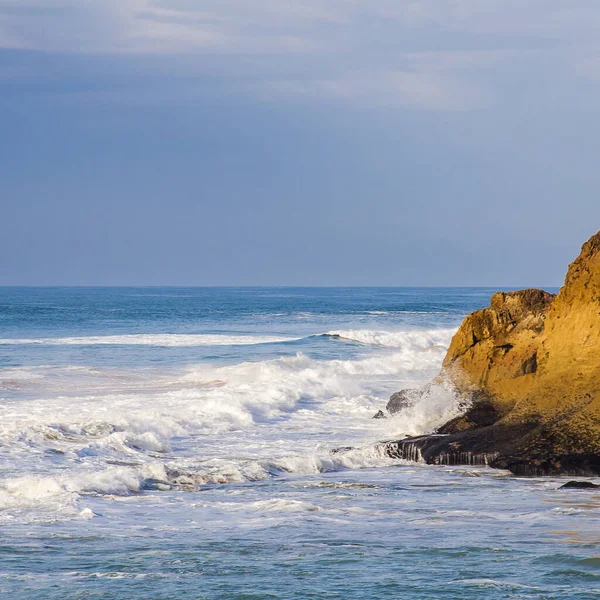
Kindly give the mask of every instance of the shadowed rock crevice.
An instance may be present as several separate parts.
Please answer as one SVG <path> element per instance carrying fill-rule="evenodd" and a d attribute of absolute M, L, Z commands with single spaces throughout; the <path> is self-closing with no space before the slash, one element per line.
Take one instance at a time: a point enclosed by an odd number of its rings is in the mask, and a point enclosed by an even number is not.
<path fill-rule="evenodd" d="M 521 367 L 519 375 L 520 376 L 536 373 L 537 369 L 537 352 L 534 352 L 532 356 L 524 361 Z"/>
<path fill-rule="evenodd" d="M 449 421 L 438 429 L 438 433 L 447 434 L 451 434 L 460 433 L 468 430 L 477 429 L 490 426 L 500 420 L 502 415 L 497 409 L 492 401 L 487 398 L 480 398 L 467 410 L 465 414 L 457 417 Z"/>

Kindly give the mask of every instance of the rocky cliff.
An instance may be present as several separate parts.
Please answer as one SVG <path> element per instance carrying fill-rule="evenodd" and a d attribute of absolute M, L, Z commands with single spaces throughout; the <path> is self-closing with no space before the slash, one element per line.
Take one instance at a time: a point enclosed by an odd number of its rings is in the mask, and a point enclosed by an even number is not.
<path fill-rule="evenodd" d="M 494 294 L 490 307 L 473 313 L 466 318 L 453 339 L 444 362 L 440 378 L 449 381 L 471 406 L 466 414 L 444 425 L 437 435 L 391 443 L 390 453 L 400 455 L 418 452 L 428 462 L 446 464 L 488 464 L 509 469 L 518 474 L 600 474 L 600 231 L 584 245 L 578 258 L 570 265 L 564 285 L 557 296 L 536 289 Z"/>

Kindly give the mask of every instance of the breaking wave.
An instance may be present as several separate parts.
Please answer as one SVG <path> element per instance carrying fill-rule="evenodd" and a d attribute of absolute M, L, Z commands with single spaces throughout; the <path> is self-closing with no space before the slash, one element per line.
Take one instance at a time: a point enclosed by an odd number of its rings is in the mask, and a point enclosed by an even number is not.
<path fill-rule="evenodd" d="M 399 331 L 395 332 L 385 331 L 363 330 L 346 330 L 330 331 L 322 335 L 335 339 L 392 348 L 402 348 L 418 350 L 428 350 L 434 348 L 447 348 L 456 330 L 455 328 L 449 328 L 445 329 Z"/>
<path fill-rule="evenodd" d="M 103 422 L 115 440 L 130 444 L 130 438 L 122 439 L 124 431 L 134 435 L 158 430 L 167 431 L 168 435 L 221 433 L 280 418 L 291 412 L 311 409 L 324 418 L 335 415 L 348 415 L 359 408 L 363 414 L 396 389 L 399 380 L 413 381 L 425 374 L 434 375 L 441 361 L 441 353 L 427 353 L 402 350 L 389 354 L 378 354 L 355 360 L 316 360 L 302 353 L 275 359 L 218 367 L 198 365 L 169 375 L 148 373 L 144 379 L 138 372 L 44 367 L 0 370 L 0 388 L 18 384 L 22 387 L 45 390 L 43 403 L 35 399 L 0 405 L 1 434 L 15 433 L 35 437 L 45 428 L 50 428 L 49 436 L 85 436 L 86 428 Z M 366 407 L 356 399 L 369 398 Z M 331 399 L 337 399 L 338 405 L 334 406 Z"/>
<path fill-rule="evenodd" d="M 384 453 L 377 442 L 405 434 L 414 435 L 430 431 L 455 414 L 458 402 L 447 390 L 440 389 L 397 417 L 378 420 L 370 419 L 392 392 L 428 381 L 437 374 L 453 329 L 389 332 L 365 330 L 340 330 L 321 334 L 332 340 L 342 339 L 381 347 L 354 358 L 321 360 L 301 352 L 272 359 L 219 366 L 211 363 L 154 369 L 40 365 L 0 369 L 0 391 L 24 390 L 24 396 L 0 404 L 0 443 L 6 450 L 0 458 L 0 466 L 6 476 L 0 483 L 0 520 L 19 518 L 24 514 L 33 519 L 91 518 L 92 514 L 81 506 L 86 496 L 129 496 L 149 490 L 195 489 L 199 486 L 256 481 L 293 474 L 312 474 L 399 464 Z M 60 343 L 75 344 L 111 343 L 168 344 L 214 343 L 215 336 L 155 336 L 134 335 L 61 339 Z M 216 336 L 221 343 L 266 343 L 291 339 L 272 336 Z M 330 449 L 348 446 L 345 450 L 333 453 Z"/>
<path fill-rule="evenodd" d="M 389 466 L 406 462 L 388 457 L 381 446 L 374 446 L 327 453 L 320 455 L 295 455 L 274 459 L 228 460 L 216 459 L 205 464 L 180 466 L 174 461 L 165 462 L 153 461 L 137 466 L 111 466 L 95 471 L 81 471 L 52 475 L 34 475 L 10 477 L 0 482 L 0 523 L 12 521 L 26 513 L 30 521 L 44 521 L 71 518 L 91 519 L 95 514 L 88 508 L 81 508 L 80 501 L 87 496 L 122 497 L 137 495 L 145 491 L 194 490 L 209 485 L 260 481 L 290 473 L 307 475 L 345 470 Z"/>
<path fill-rule="evenodd" d="M 10 338 L 0 339 L 0 345 L 82 346 L 95 345 L 122 345 L 168 347 L 225 346 L 237 346 L 281 343 L 298 341 L 308 338 L 270 335 L 259 336 L 251 335 L 211 334 L 129 334 L 123 335 L 89 336 L 53 338 Z M 447 347 L 456 329 L 449 329 L 389 331 L 367 330 L 336 330 L 308 336 L 310 338 L 321 337 L 383 347 L 422 350 L 439 347 Z"/>
<path fill-rule="evenodd" d="M 0 345 L 24 345 L 28 344 L 41 345 L 75 345 L 79 346 L 92 345 L 138 345 L 162 347 L 177 347 L 243 345 L 252 345 L 293 341 L 301 338 L 296 338 L 276 336 L 226 335 L 214 334 L 131 334 L 127 335 L 95 336 L 52 338 L 44 338 L 0 339 Z"/>

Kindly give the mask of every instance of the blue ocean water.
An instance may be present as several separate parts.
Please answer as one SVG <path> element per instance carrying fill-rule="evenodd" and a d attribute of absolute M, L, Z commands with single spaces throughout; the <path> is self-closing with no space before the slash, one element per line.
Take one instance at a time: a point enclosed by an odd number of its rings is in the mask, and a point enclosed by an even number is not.
<path fill-rule="evenodd" d="M 600 493 L 560 491 L 561 478 L 520 479 L 492 469 L 434 467 L 386 458 L 377 450 L 376 441 L 430 431 L 459 411 L 457 400 L 443 387 L 393 419 L 372 420 L 394 390 L 430 381 L 436 375 L 453 332 L 467 313 L 488 304 L 492 289 L 289 288 L 0 288 L 0 594 L 17 598 L 205 598 L 488 599 L 505 598 L 583 599 L 600 597 Z"/>

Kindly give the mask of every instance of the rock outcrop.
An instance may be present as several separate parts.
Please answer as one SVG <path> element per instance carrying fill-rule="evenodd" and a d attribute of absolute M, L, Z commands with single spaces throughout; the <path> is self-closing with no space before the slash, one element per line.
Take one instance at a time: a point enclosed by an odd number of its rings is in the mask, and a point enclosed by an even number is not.
<path fill-rule="evenodd" d="M 564 285 L 557 296 L 535 289 L 493 294 L 489 308 L 474 312 L 465 319 L 450 345 L 440 378 L 450 382 L 472 407 L 463 415 L 447 423 L 433 436 L 391 443 L 390 453 L 399 456 L 418 451 L 426 462 L 444 464 L 488 464 L 524 475 L 560 474 L 600 474 L 600 231 L 584 245 L 578 258 L 570 265 Z"/>
<path fill-rule="evenodd" d="M 392 415 L 402 412 L 404 409 L 412 407 L 420 401 L 431 389 L 431 385 L 430 384 L 420 388 L 406 389 L 400 391 L 393 394 L 392 395 L 386 406 L 386 410 Z"/>
<path fill-rule="evenodd" d="M 560 487 L 559 489 L 581 489 L 585 490 L 594 489 L 600 488 L 600 485 L 587 481 L 570 481 Z"/>

